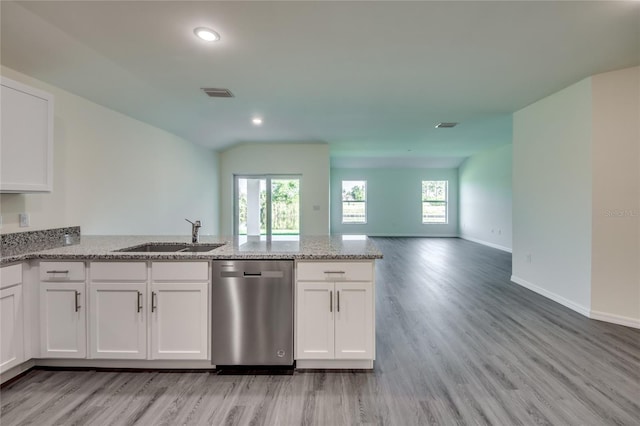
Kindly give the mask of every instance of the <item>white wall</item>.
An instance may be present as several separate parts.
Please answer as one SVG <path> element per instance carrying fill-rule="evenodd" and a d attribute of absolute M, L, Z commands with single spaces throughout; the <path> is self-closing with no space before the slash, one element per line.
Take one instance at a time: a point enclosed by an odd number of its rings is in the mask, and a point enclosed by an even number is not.
<path fill-rule="evenodd" d="M 333 168 L 331 172 L 331 232 L 343 234 L 364 234 L 372 236 L 439 236 L 454 237 L 458 235 L 458 178 L 457 169 L 379 168 L 355 168 L 345 169 Z M 421 185 L 422 180 L 447 180 L 449 189 L 448 224 L 422 224 Z M 341 205 L 342 180 L 367 180 L 367 224 L 342 224 Z"/>
<path fill-rule="evenodd" d="M 592 232 L 593 238 L 592 265 L 592 317 L 628 324 L 635 322 L 640 325 L 640 67 L 636 67 L 592 76 L 593 110 L 593 181 Z"/>
<path fill-rule="evenodd" d="M 591 187 L 592 93 L 590 79 L 586 79 L 514 113 L 513 128 L 513 280 L 588 315 L 591 303 L 591 237 L 592 196 Z"/>
<path fill-rule="evenodd" d="M 2 75 L 49 92 L 55 96 L 54 169 L 54 191 L 48 194 L 1 194 L 2 233 L 80 225 L 83 234 L 143 234 L 188 235 L 191 227 L 183 218 L 200 219 L 203 223 L 202 234 L 217 234 L 218 180 L 217 167 L 217 154 L 210 150 L 197 146 L 174 135 L 2 66 Z M 18 228 L 18 216 L 19 212 L 28 212 L 31 218 L 31 228 Z"/>
<path fill-rule="evenodd" d="M 329 231 L 329 148 L 327 144 L 315 143 L 303 144 L 244 144 L 233 147 L 220 153 L 220 194 L 221 198 L 220 223 L 221 232 L 230 236 L 233 232 L 233 182 L 235 174 L 297 174 L 302 175 L 300 185 L 300 231 L 302 235 L 327 235 Z"/>
<path fill-rule="evenodd" d="M 480 153 L 468 158 L 458 169 L 459 181 L 459 213 L 460 237 L 506 251 L 512 251 L 512 164 L 513 146 L 509 144 Z"/>

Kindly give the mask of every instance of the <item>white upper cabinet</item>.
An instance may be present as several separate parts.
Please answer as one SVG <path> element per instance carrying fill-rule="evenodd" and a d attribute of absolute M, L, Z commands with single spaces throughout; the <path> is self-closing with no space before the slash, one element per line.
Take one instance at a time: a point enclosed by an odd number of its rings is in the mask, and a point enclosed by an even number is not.
<path fill-rule="evenodd" d="M 53 183 L 53 95 L 0 76 L 1 90 L 0 96 L 1 104 L 0 171 L 0 192 L 9 193 L 52 192 Z"/>

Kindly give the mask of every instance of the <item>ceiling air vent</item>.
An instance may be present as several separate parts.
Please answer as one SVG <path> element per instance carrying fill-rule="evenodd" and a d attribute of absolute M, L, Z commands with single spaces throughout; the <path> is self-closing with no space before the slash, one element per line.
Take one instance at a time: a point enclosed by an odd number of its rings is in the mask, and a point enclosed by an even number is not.
<path fill-rule="evenodd" d="M 200 89 L 203 90 L 209 97 L 224 98 L 229 98 L 234 96 L 228 89 L 220 88 L 204 88 Z"/>
<path fill-rule="evenodd" d="M 435 128 L 451 128 L 455 127 L 458 123 L 456 122 L 441 122 L 437 124 L 436 123 Z"/>

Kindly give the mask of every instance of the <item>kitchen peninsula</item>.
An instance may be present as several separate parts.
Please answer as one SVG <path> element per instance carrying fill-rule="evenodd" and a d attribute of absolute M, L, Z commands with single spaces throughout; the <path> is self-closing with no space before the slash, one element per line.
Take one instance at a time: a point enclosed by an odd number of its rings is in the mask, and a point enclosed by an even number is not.
<path fill-rule="evenodd" d="M 190 243 L 190 237 L 186 236 L 82 236 L 77 243 L 46 250 L 27 252 L 3 246 L 2 265 L 17 261 L 37 259 L 116 260 L 203 260 L 226 259 L 271 259 L 308 260 L 370 260 L 382 258 L 382 254 L 366 236 L 358 235 L 339 235 L 335 236 L 294 236 L 266 238 L 241 236 L 233 237 L 201 236 L 199 244 L 222 244 L 220 247 L 207 252 L 189 253 L 162 252 L 156 253 L 130 252 L 122 252 L 118 250 L 149 243 Z"/>
<path fill-rule="evenodd" d="M 65 234 L 59 247 L 23 251 L 25 244 L 11 240 L 11 234 L 3 235 L 1 300 L 3 316 L 12 318 L 11 333 L 6 333 L 3 326 L 2 344 L 8 349 L 0 362 L 1 382 L 5 381 L 35 366 L 70 367 L 205 369 L 215 368 L 211 356 L 217 342 L 212 337 L 212 309 L 216 277 L 211 273 L 214 261 L 237 261 L 270 260 L 291 261 L 293 266 L 293 356 L 296 368 L 349 368 L 372 369 L 375 356 L 375 260 L 383 256 L 367 236 L 251 237 L 203 237 L 194 245 L 188 236 L 79 236 L 79 229 L 76 235 Z M 54 230 L 41 231 L 40 245 L 46 238 L 59 239 Z"/>

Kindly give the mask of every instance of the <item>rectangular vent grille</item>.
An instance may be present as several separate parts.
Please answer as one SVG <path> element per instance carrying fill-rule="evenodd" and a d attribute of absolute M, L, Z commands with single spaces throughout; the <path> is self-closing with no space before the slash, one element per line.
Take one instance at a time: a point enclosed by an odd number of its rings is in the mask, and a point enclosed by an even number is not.
<path fill-rule="evenodd" d="M 203 88 L 200 90 L 203 90 L 209 97 L 224 98 L 229 98 L 234 96 L 230 91 L 230 90 L 222 88 Z"/>
<path fill-rule="evenodd" d="M 458 123 L 456 122 L 441 122 L 436 125 L 435 128 L 451 128 L 455 127 Z"/>

